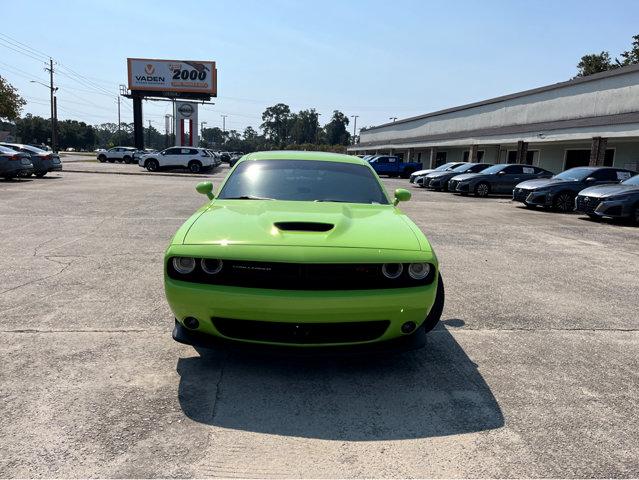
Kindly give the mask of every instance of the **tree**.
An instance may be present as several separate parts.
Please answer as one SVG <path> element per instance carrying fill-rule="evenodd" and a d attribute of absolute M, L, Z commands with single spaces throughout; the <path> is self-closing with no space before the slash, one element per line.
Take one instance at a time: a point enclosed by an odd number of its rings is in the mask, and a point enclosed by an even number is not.
<path fill-rule="evenodd" d="M 349 118 L 341 112 L 337 110 L 335 110 L 330 122 L 325 125 L 324 129 L 326 138 L 325 139 L 329 145 L 348 145 L 350 141 L 350 135 L 347 129 L 349 122 Z"/>
<path fill-rule="evenodd" d="M 308 110 L 303 110 L 291 117 L 291 141 L 295 144 L 314 143 L 319 141 L 318 134 L 320 126 L 319 125 L 319 116 L 315 109 L 306 109 Z"/>
<path fill-rule="evenodd" d="M 609 53 L 603 50 L 600 54 L 590 54 L 582 56 L 580 61 L 577 66 L 578 70 L 577 77 L 582 77 L 609 70 L 618 67 L 611 60 Z"/>
<path fill-rule="evenodd" d="M 277 145 L 282 146 L 288 142 L 291 119 L 291 112 L 289 106 L 283 103 L 279 103 L 270 107 L 269 107 L 263 112 L 262 117 L 263 122 L 261 126 L 266 137 Z"/>
<path fill-rule="evenodd" d="M 224 144 L 225 138 L 224 132 L 219 127 L 215 127 L 211 128 L 203 128 L 201 132 L 201 137 L 205 147 L 220 148 Z"/>
<path fill-rule="evenodd" d="M 639 35 L 633 36 L 632 48 L 629 50 L 621 53 L 622 61 L 616 60 L 617 64 L 621 66 L 625 66 L 639 63 Z"/>
<path fill-rule="evenodd" d="M 24 143 L 37 144 L 49 144 L 51 134 L 50 119 L 45 119 L 41 117 L 28 114 L 23 118 L 16 120 L 16 133 L 18 138 Z"/>
<path fill-rule="evenodd" d="M 14 120 L 18 118 L 22 109 L 26 102 L 17 92 L 18 91 L 1 76 L 0 77 L 0 119 Z"/>

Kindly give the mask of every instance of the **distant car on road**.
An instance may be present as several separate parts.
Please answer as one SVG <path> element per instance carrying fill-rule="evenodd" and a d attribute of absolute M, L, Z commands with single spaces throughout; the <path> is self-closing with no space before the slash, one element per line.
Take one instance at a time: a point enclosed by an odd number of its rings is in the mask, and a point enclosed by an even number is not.
<path fill-rule="evenodd" d="M 29 156 L 33 167 L 32 173 L 39 178 L 44 177 L 49 171 L 62 171 L 62 163 L 58 154 L 34 146 L 23 144 L 8 143 L 2 142 L 0 145 L 25 154 Z M 28 177 L 31 173 L 26 174 Z"/>
<path fill-rule="evenodd" d="M 118 146 L 107 150 L 101 151 L 96 151 L 97 155 L 96 156 L 101 163 L 108 162 L 112 163 L 116 162 L 123 162 L 129 164 L 133 162 L 136 149 L 132 147 L 128 147 Z"/>
<path fill-rule="evenodd" d="M 20 176 L 25 176 L 30 175 L 33 171 L 33 165 L 29 155 L 4 146 L 0 145 L 0 176 L 8 180 Z"/>
<path fill-rule="evenodd" d="M 464 164 L 464 162 L 449 162 L 432 169 L 425 169 L 416 171 L 411 174 L 409 178 L 409 183 L 417 183 L 418 178 L 421 178 L 430 173 L 435 172 L 451 170 L 456 167 Z M 421 180 L 420 185 L 421 187 Z"/>
<path fill-rule="evenodd" d="M 584 189 L 577 195 L 575 203 L 575 210 L 586 214 L 593 219 L 599 219 L 604 217 L 613 218 L 628 218 L 639 226 L 639 175 L 636 175 L 618 184 L 604 185 L 591 187 Z"/>
<path fill-rule="evenodd" d="M 378 175 L 386 175 L 390 177 L 397 177 L 408 178 L 414 172 L 421 167 L 421 163 L 413 162 L 402 162 L 397 156 L 379 155 L 368 160 L 368 162 Z"/>
<path fill-rule="evenodd" d="M 205 148 L 185 147 L 172 147 L 159 152 L 143 155 L 138 159 L 138 165 L 152 172 L 168 168 L 186 168 L 192 173 L 199 173 L 215 166 L 215 159 Z"/>
<path fill-rule="evenodd" d="M 455 176 L 449 181 L 448 189 L 452 192 L 461 193 L 462 195 L 473 193 L 479 197 L 485 197 L 491 194 L 511 194 L 514 186 L 526 180 L 550 178 L 553 173 L 539 167 L 520 164 L 498 164 L 490 167 L 478 173 L 468 173 Z"/>
<path fill-rule="evenodd" d="M 423 187 L 439 191 L 443 190 L 448 191 L 448 183 L 451 178 L 463 173 L 478 173 L 493 165 L 488 163 L 465 163 L 450 170 L 432 172 L 422 177 L 421 184 Z"/>
<path fill-rule="evenodd" d="M 561 212 L 569 212 L 574 210 L 575 204 L 575 198 L 579 192 L 588 187 L 606 184 L 618 183 L 629 178 L 637 173 L 626 169 L 611 167 L 595 167 L 576 167 L 565 171 L 548 179 L 528 181 L 517 184 L 513 190 L 513 200 L 521 202 L 529 208 L 540 206 L 548 208 L 554 208 Z"/>

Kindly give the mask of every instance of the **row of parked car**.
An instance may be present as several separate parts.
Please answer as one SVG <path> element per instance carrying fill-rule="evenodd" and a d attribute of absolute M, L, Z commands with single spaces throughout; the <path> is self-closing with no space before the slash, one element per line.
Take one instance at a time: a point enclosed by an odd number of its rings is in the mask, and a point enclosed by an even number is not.
<path fill-rule="evenodd" d="M 43 177 L 49 172 L 62 170 L 62 163 L 58 154 L 31 145 L 0 142 L 0 176 L 6 180 L 18 177 L 27 177 L 34 175 L 39 178 Z"/>
<path fill-rule="evenodd" d="M 473 194 L 479 197 L 485 197 L 491 194 L 511 194 L 514 201 L 520 202 L 529 208 L 542 207 L 546 209 L 567 212 L 575 211 L 583 213 L 594 219 L 607 218 L 628 218 L 639 224 L 639 173 L 625 168 L 590 166 L 572 168 L 555 175 L 551 172 L 537 166 L 517 164 L 498 164 L 458 162 L 445 164 L 433 169 L 416 171 L 410 177 L 410 182 L 419 187 L 465 195 Z"/>
<path fill-rule="evenodd" d="M 151 149 L 138 150 L 132 147 L 118 146 L 107 150 L 101 149 L 96 151 L 96 158 L 102 163 L 108 162 L 113 163 L 117 162 L 129 164 L 135 163 L 151 172 L 166 169 L 186 168 L 193 173 L 198 173 L 210 170 L 225 162 L 232 167 L 243 154 L 242 152 L 230 152 L 214 151 L 210 149 L 198 147 L 183 147 L 175 146 L 159 151 Z"/>

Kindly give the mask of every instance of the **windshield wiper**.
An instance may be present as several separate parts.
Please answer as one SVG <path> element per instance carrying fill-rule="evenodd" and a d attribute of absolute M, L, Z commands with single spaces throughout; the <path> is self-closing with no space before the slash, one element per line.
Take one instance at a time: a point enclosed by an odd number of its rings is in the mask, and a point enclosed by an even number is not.
<path fill-rule="evenodd" d="M 250 195 L 242 195 L 244 196 L 229 197 L 225 197 L 221 199 L 230 199 L 249 200 L 274 200 L 273 198 L 263 197 L 254 196 Z"/>

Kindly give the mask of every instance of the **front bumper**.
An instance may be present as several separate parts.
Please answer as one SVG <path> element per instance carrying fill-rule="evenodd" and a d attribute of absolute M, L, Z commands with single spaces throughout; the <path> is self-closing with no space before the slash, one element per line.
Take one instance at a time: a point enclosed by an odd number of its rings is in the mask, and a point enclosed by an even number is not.
<path fill-rule="evenodd" d="M 540 192 L 530 191 L 523 202 L 527 205 L 547 207 L 551 207 L 553 203 L 553 195 L 549 192 Z"/>
<path fill-rule="evenodd" d="M 454 191 L 462 193 L 469 193 L 470 191 L 470 183 L 466 182 L 456 182 Z M 450 184 L 449 182 L 449 186 L 450 188 Z"/>
<path fill-rule="evenodd" d="M 607 201 L 597 197 L 591 197 L 580 195 L 578 195 L 575 200 L 575 209 L 577 212 L 584 213 L 588 215 L 594 215 L 599 217 L 616 218 L 621 218 L 630 217 L 632 214 L 630 203 L 619 200 L 609 200 Z"/>
<path fill-rule="evenodd" d="M 194 317 L 200 322 L 197 330 L 186 330 L 199 338 L 221 339 L 238 343 L 285 346 L 303 349 L 373 344 L 411 336 L 402 333 L 401 328 L 405 322 L 414 322 L 417 327 L 421 326 L 435 301 L 437 281 L 425 286 L 389 289 L 324 291 L 260 289 L 194 283 L 174 280 L 165 276 L 165 289 L 167 300 L 178 322 L 182 327 L 185 318 Z M 373 321 L 387 321 L 388 325 L 381 334 L 372 340 L 360 341 L 341 341 L 317 343 L 275 342 L 225 336 L 214 326 L 217 318 L 239 322 L 246 321 L 289 323 L 303 327 L 307 324 L 337 325 L 361 322 L 365 325 Z"/>

